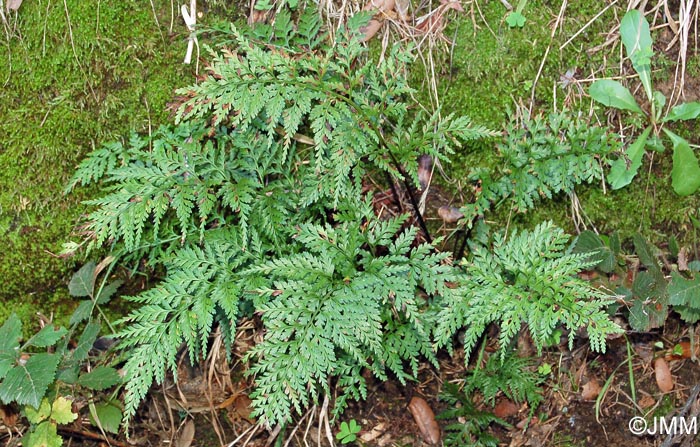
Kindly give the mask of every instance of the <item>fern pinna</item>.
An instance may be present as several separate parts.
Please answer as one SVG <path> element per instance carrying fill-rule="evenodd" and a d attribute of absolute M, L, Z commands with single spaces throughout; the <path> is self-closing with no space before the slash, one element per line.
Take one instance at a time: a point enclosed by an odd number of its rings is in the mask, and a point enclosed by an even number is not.
<path fill-rule="evenodd" d="M 424 153 L 443 159 L 461 141 L 493 135 L 486 129 L 472 125 L 467 118 L 412 112 L 404 101 L 412 92 L 403 75 L 409 56 L 396 47 L 377 65 L 369 63 L 357 31 L 368 17 L 360 14 L 332 46 L 320 33 L 319 19 L 313 12 L 302 15 L 295 28 L 288 14 L 278 14 L 274 26 L 244 33 L 232 28 L 219 35 L 222 45 L 212 51 L 207 76 L 198 84 L 178 91 L 183 99 L 174 125 L 163 127 L 149 137 L 133 136 L 127 144 L 112 143 L 93 152 L 80 166 L 69 188 L 100 181 L 106 195 L 88 202 L 92 209 L 84 226 L 88 249 L 108 244 L 117 258 L 132 262 L 146 257 L 152 265 L 165 265 L 167 276 L 152 289 L 130 299 L 140 306 L 122 322 L 121 347 L 132 350 L 126 366 L 125 416 L 132 417 L 154 381 L 161 384 L 168 370 L 175 372 L 175 354 L 184 342 L 194 360 L 207 351 L 207 340 L 214 326 L 219 324 L 230 347 L 239 318 L 252 310 L 263 316 L 265 339 L 250 354 L 256 386 L 254 401 L 256 415 L 269 424 L 284 422 L 323 393 L 328 393 L 331 379 L 344 391 L 335 408 L 341 410 L 347 397 L 364 397 L 363 367 L 384 379 L 390 371 L 402 380 L 415 375 L 420 355 L 435 361 L 431 336 L 435 315 L 433 303 L 443 294 L 453 293 L 444 286 L 456 272 L 428 245 L 412 247 L 416 231 L 400 229 L 404 219 L 380 220 L 363 197 L 363 180 L 369 174 L 381 173 L 417 184 L 417 156 Z"/>

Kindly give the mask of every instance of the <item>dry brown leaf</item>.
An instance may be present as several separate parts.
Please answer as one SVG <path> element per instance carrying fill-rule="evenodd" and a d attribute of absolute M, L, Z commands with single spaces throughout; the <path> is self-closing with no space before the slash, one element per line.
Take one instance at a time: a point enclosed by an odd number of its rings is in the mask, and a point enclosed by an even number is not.
<path fill-rule="evenodd" d="M 441 433 L 433 412 L 428 403 L 423 399 L 419 397 L 413 397 L 410 402 L 408 407 L 416 422 L 423 438 L 426 442 L 432 445 L 439 444 L 441 437 Z"/>
<path fill-rule="evenodd" d="M 677 262 L 679 271 L 687 271 L 689 270 L 687 257 L 687 253 L 685 247 L 682 247 L 678 253 L 678 257 Z"/>
<path fill-rule="evenodd" d="M 442 218 L 445 223 L 454 223 L 458 221 L 464 217 L 463 213 L 460 212 L 459 208 L 447 206 L 443 206 L 438 209 L 438 215 Z"/>
<path fill-rule="evenodd" d="M 493 412 L 496 417 L 503 419 L 514 415 L 518 413 L 520 408 L 517 404 L 508 399 L 504 399 L 499 401 L 495 407 Z"/>
<path fill-rule="evenodd" d="M 655 376 L 657 384 L 660 390 L 664 393 L 672 391 L 674 387 L 674 382 L 667 361 L 662 357 L 658 357 L 654 362 Z"/>
<path fill-rule="evenodd" d="M 595 400 L 598 396 L 601 390 L 601 387 L 596 378 L 591 378 L 587 383 L 583 385 L 581 395 L 582 399 L 588 401 Z"/>
<path fill-rule="evenodd" d="M 383 422 L 378 424 L 369 431 L 364 433 L 360 436 L 360 440 L 366 443 L 372 442 L 373 441 L 383 434 L 386 429 L 386 424 Z"/>
<path fill-rule="evenodd" d="M 398 17 L 403 21 L 408 21 L 409 17 L 408 13 L 410 5 L 410 0 L 395 0 L 396 4 L 395 9 L 398 14 Z"/>
<path fill-rule="evenodd" d="M 665 358 L 667 361 L 687 359 L 693 357 L 693 355 L 690 341 L 686 340 L 680 342 L 670 350 L 666 353 Z M 695 344 L 695 354 L 696 356 L 700 355 L 700 344 Z"/>
<path fill-rule="evenodd" d="M 641 409 L 645 409 L 650 408 L 655 405 L 656 401 L 652 396 L 648 394 L 644 394 L 644 396 L 639 400 L 638 404 Z"/>
<path fill-rule="evenodd" d="M 194 421 L 190 419 L 185 424 L 180 434 L 180 435 L 175 444 L 176 447 L 190 447 L 194 439 L 195 433 L 195 426 Z"/>
<path fill-rule="evenodd" d="M 433 158 L 429 155 L 421 155 L 418 159 L 418 168 L 417 172 L 420 185 L 422 190 L 426 189 L 426 188 L 430 183 L 432 177 L 433 169 Z"/>

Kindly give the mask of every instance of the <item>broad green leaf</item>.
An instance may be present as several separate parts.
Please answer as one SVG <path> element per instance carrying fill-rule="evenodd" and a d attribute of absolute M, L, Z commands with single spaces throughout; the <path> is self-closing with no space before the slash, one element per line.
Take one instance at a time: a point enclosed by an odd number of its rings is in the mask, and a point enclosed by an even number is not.
<path fill-rule="evenodd" d="M 597 263 L 595 267 L 602 271 L 607 273 L 612 272 L 617 264 L 617 261 L 614 253 L 605 244 L 597 234 L 589 230 L 586 230 L 577 237 L 573 251 L 575 253 L 590 253 L 590 260 Z"/>
<path fill-rule="evenodd" d="M 32 346 L 39 347 L 47 347 L 52 346 L 69 331 L 62 327 L 57 328 L 51 324 L 49 324 L 43 328 L 36 334 L 30 338 L 27 342 L 27 344 Z"/>
<path fill-rule="evenodd" d="M 641 331 L 645 331 L 662 326 L 664 323 L 668 314 L 668 297 L 666 289 L 666 282 L 663 275 L 659 270 L 657 275 L 651 271 L 645 271 L 638 274 L 633 285 L 634 303 L 630 310 L 629 320 L 630 325 L 634 330 Z"/>
<path fill-rule="evenodd" d="M 82 300 L 71 316 L 69 323 L 72 326 L 77 324 L 88 319 L 92 313 L 93 305 L 94 304 L 92 300 Z"/>
<path fill-rule="evenodd" d="M 77 414 L 72 412 L 72 402 L 67 399 L 63 397 L 58 397 L 53 403 L 51 413 L 51 419 L 58 424 L 67 424 L 73 421 L 77 418 Z"/>
<path fill-rule="evenodd" d="M 33 431 L 29 433 L 22 438 L 22 442 L 25 447 L 61 447 L 63 443 L 62 438 L 57 433 L 57 426 L 54 422 L 45 421 L 35 427 Z"/>
<path fill-rule="evenodd" d="M 607 179 L 613 189 L 619 189 L 629 184 L 635 177 L 642 162 L 645 144 L 652 128 L 648 127 L 638 138 L 634 143 L 629 146 L 624 157 L 619 158 L 613 162 L 609 173 Z"/>
<path fill-rule="evenodd" d="M 636 71 L 638 72 L 648 98 L 652 99 L 650 59 L 653 55 L 652 44 L 649 25 L 641 12 L 637 10 L 632 10 L 627 12 L 621 21 L 620 26 L 620 31 L 621 39 L 626 49 L 627 55 L 631 60 Z"/>
<path fill-rule="evenodd" d="M 665 133 L 669 136 L 673 144 L 673 167 L 671 173 L 672 185 L 677 194 L 684 196 L 689 195 L 697 191 L 700 186 L 700 166 L 697 158 L 686 140 L 670 131 L 664 129 Z"/>
<path fill-rule="evenodd" d="M 606 106 L 622 110 L 629 110 L 640 114 L 644 113 L 628 89 L 623 85 L 618 82 L 611 79 L 599 79 L 592 84 L 588 90 L 588 94 L 596 101 Z"/>
<path fill-rule="evenodd" d="M 30 406 L 26 406 L 24 410 L 26 416 L 30 423 L 37 424 L 42 421 L 46 420 L 50 417 L 51 413 L 51 405 L 48 400 L 49 399 L 43 398 L 38 409 L 34 408 Z"/>
<path fill-rule="evenodd" d="M 95 390 L 103 390 L 115 385 L 121 381 L 119 374 L 113 367 L 99 366 L 94 369 L 90 372 L 80 376 L 77 383 L 87 388 Z"/>
<path fill-rule="evenodd" d="M 700 309 L 700 275 L 696 275 L 694 279 L 686 279 L 677 272 L 672 272 L 672 278 L 668 288 L 669 298 L 669 303 L 672 305 L 682 305 Z"/>
<path fill-rule="evenodd" d="M 9 372 L 19 355 L 19 347 L 22 335 L 22 323 L 14 312 L 4 323 L 0 329 L 0 381 Z"/>
<path fill-rule="evenodd" d="M 73 275 L 69 284 L 69 292 L 71 296 L 76 297 L 92 296 L 93 292 L 95 279 L 94 275 L 96 266 L 94 262 L 89 262 Z"/>
<path fill-rule="evenodd" d="M 672 121 L 685 120 L 690 120 L 698 118 L 700 115 L 700 102 L 691 102 L 689 103 L 684 103 L 676 106 L 672 108 L 668 115 L 664 118 L 664 122 Z"/>
<path fill-rule="evenodd" d="M 117 406 L 111 403 L 102 403 L 94 405 L 94 413 L 91 407 L 90 420 L 93 425 L 100 427 L 105 431 L 115 434 L 119 433 L 119 429 L 123 416 L 122 410 Z"/>
<path fill-rule="evenodd" d="M 121 285 L 123 284 L 123 280 L 116 280 L 106 285 L 100 290 L 96 299 L 96 304 L 101 305 L 108 303 L 110 299 Z"/>
<path fill-rule="evenodd" d="M 78 341 L 78 343 L 73 353 L 73 358 L 78 361 L 84 360 L 87 356 L 101 329 L 101 324 L 96 321 L 91 321 L 86 326 Z"/>
<path fill-rule="evenodd" d="M 19 364 L 10 370 L 2 384 L 0 384 L 0 399 L 3 403 L 8 404 L 13 401 L 21 405 L 30 405 L 36 408 L 39 407 L 41 400 L 44 396 L 49 385 L 54 381 L 55 375 L 59 360 L 57 355 L 47 353 L 33 354 L 24 364 Z"/>

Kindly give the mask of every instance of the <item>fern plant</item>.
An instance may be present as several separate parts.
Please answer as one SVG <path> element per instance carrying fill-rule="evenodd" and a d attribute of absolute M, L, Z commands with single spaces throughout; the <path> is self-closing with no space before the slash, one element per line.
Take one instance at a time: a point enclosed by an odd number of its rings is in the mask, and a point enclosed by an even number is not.
<path fill-rule="evenodd" d="M 498 145 L 497 163 L 495 169 L 476 168 L 469 174 L 470 180 L 481 183 L 474 202 L 464 205 L 461 210 L 468 225 L 495 206 L 506 202 L 519 212 L 524 212 L 532 208 L 543 198 L 550 198 L 559 193 L 571 194 L 577 185 L 603 179 L 602 160 L 619 146 L 613 135 L 599 127 L 591 125 L 564 112 L 553 113 L 546 117 L 524 117 L 521 123 L 511 121 L 506 130 L 504 141 Z"/>
<path fill-rule="evenodd" d="M 339 412 L 347 397 L 364 397 L 365 391 L 360 369 L 367 367 L 382 379 L 390 371 L 403 380 L 414 375 L 420 356 L 435 360 L 430 336 L 436 314 L 431 301 L 447 291 L 446 282 L 454 279 L 454 269 L 443 265 L 444 257 L 427 245 L 413 247 L 416 230 L 401 230 L 403 219 L 383 221 L 373 214 L 362 180 L 377 173 L 417 185 L 417 157 L 424 152 L 443 159 L 461 141 L 494 135 L 463 117 L 428 115 L 410 110 L 405 100 L 412 92 L 403 75 L 409 56 L 397 47 L 379 64 L 367 63 L 367 49 L 359 42 L 357 30 L 369 17 L 359 14 L 332 47 L 322 34 L 318 16 L 307 12 L 295 23 L 282 12 L 271 27 L 244 33 L 233 27 L 218 36 L 221 46 L 210 51 L 212 62 L 203 81 L 179 91 L 181 102 L 175 124 L 161 128 L 150 137 L 132 136 L 127 144 L 109 144 L 94 152 L 81 164 L 69 188 L 100 181 L 106 195 L 87 203 L 93 207 L 83 227 L 87 236 L 83 243 L 90 250 L 108 243 L 118 259 L 136 261 L 145 257 L 154 265 L 164 265 L 168 273 L 158 286 L 130 299 L 140 306 L 122 322 L 121 347 L 131 351 L 126 367 L 125 417 L 132 417 L 154 381 L 161 384 L 168 369 L 175 374 L 175 354 L 184 342 L 193 361 L 207 352 L 207 340 L 215 325 L 221 326 L 229 348 L 244 308 L 262 314 L 266 338 L 251 352 L 255 413 L 268 424 L 283 422 L 329 390 L 334 378 L 344 393 L 335 406 Z"/>
<path fill-rule="evenodd" d="M 566 247 L 570 237 L 550 222 L 544 222 L 531 231 L 514 232 L 507 240 L 503 234 L 496 235 L 491 249 L 484 246 L 474 246 L 473 259 L 464 262 L 466 270 L 460 293 L 446 294 L 435 331 L 436 339 L 440 345 L 450 345 L 452 335 L 461 328 L 465 328 L 464 347 L 465 353 L 470 353 L 489 324 L 500 323 L 499 340 L 501 359 L 504 359 L 511 342 L 525 324 L 539 353 L 547 345 L 557 327 L 563 325 L 568 331 L 569 348 L 573 347 L 576 330 L 586 326 L 593 350 L 604 352 L 606 335 L 622 332 L 608 317 L 604 309 L 612 301 L 609 297 L 575 275 L 593 264 L 586 254 L 571 254 Z"/>

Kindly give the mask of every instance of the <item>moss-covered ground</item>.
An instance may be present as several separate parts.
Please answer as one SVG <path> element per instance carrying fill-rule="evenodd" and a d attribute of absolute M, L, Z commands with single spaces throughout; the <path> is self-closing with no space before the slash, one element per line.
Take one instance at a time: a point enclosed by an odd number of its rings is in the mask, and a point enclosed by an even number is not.
<path fill-rule="evenodd" d="M 163 3 L 163 8 L 154 12 L 149 2 L 114 2 L 68 0 L 62 1 L 28 1 L 23 3 L 18 14 L 12 14 L 2 37 L 0 77 L 0 223 L 0 321 L 13 311 L 26 318 L 38 312 L 68 315 L 71 304 L 65 287 L 72 271 L 81 260 L 65 260 L 57 257 L 63 243 L 68 241 L 85 208 L 79 203 L 90 195 L 86 189 L 65 197 L 63 191 L 76 166 L 88 151 L 105 142 L 127 137 L 130 131 L 146 132 L 165 122 L 168 114 L 165 104 L 172 99 L 173 90 L 191 81 L 195 67 L 181 64 L 187 46 L 183 27 L 176 15 L 175 34 L 169 34 L 170 4 Z"/>
<path fill-rule="evenodd" d="M 439 90 L 443 110 L 469 116 L 477 123 L 501 130 L 508 119 L 508 112 L 520 106 L 530 107 L 533 82 L 537 79 L 531 113 L 545 113 L 565 108 L 588 116 L 592 105 L 584 93 L 593 77 L 615 76 L 619 74 L 619 46 L 610 45 L 596 52 L 588 51 L 605 43 L 613 26 L 624 13 L 623 6 L 613 6 L 593 20 L 606 5 L 596 0 L 570 1 L 552 38 L 552 32 L 560 12 L 561 2 L 534 0 L 528 2 L 523 14 L 528 18 L 523 28 L 510 28 L 505 21 L 507 12 L 501 1 L 472 2 L 474 10 L 462 14 L 446 31 L 447 36 L 456 38 L 451 57 L 442 56 Z M 698 202 L 697 195 L 683 198 L 675 194 L 670 186 L 671 152 L 669 147 L 664 154 L 654 154 L 653 162 L 647 157 L 636 179 L 624 189 L 604 192 L 601 183 L 580 187 L 577 192 L 583 211 L 598 230 L 604 233 L 619 231 L 625 238 L 639 231 L 657 244 L 662 244 L 674 236 L 685 242 L 691 243 L 696 235 L 690 217 L 697 214 Z M 573 233 L 574 229 L 568 197 L 563 196 L 554 201 L 544 201 L 534 210 L 524 215 L 512 215 L 506 205 L 485 217 L 503 226 L 508 222 L 530 226 L 549 218 Z M 473 166 L 487 166 L 495 162 L 493 144 L 489 143 L 479 146 L 466 148 L 455 156 L 449 171 L 453 179 L 462 180 Z M 654 60 L 655 80 L 659 83 L 673 76 L 675 61 L 664 55 L 658 46 Z M 697 144 L 697 131 L 676 127 L 676 130 Z M 607 119 L 605 108 L 594 106 L 595 117 L 603 122 Z M 689 73 L 697 66 L 697 56 L 690 56 Z M 423 71 L 415 70 L 415 84 L 419 86 Z M 427 88 L 423 86 L 423 100 L 427 101 Z M 546 59 L 538 76 L 546 52 Z"/>

